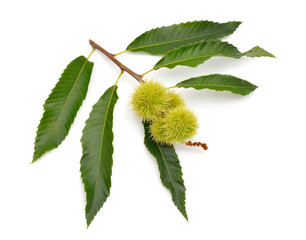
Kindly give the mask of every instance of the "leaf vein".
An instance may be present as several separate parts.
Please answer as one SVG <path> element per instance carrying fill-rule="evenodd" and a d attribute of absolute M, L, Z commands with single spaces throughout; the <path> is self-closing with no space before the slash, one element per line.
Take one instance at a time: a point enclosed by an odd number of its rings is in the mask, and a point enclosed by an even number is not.
<path fill-rule="evenodd" d="M 248 89 L 248 88 L 252 89 L 255 87 L 241 86 L 235 86 L 225 85 L 209 84 L 202 85 L 200 84 L 194 84 L 192 85 L 177 85 L 177 87 L 191 87 L 198 86 L 203 87 L 201 86 L 206 87 L 204 86 L 211 87 L 209 86 L 216 87 L 222 87 L 237 88 L 244 88 Z"/>
<path fill-rule="evenodd" d="M 161 154 L 162 158 L 164 162 L 168 173 L 172 184 L 175 192 L 177 195 L 177 191 L 174 183 L 170 172 L 167 164 L 162 151 L 158 143 L 157 145 Z"/>
<path fill-rule="evenodd" d="M 219 56 L 217 55 L 202 55 L 204 56 L 199 56 L 195 57 L 187 58 L 175 61 L 162 65 L 158 66 L 159 67 L 154 67 L 153 70 L 156 70 L 163 67 L 173 64 L 186 61 L 189 60 L 191 60 L 201 58 L 216 56 Z"/>
<path fill-rule="evenodd" d="M 88 58 L 87 58 L 80 71 L 73 86 L 70 91 L 66 99 L 65 100 L 64 104 L 61 109 L 61 110 L 58 115 L 54 123 L 53 123 L 51 128 L 46 138 L 47 139 L 44 143 L 37 155 L 38 157 L 42 151 L 43 151 L 46 144 L 50 136 L 51 132 L 55 133 L 54 132 L 54 128 L 56 125 L 60 115 L 61 115 L 62 112 L 65 107 L 72 92 L 75 87 L 78 80 L 79 80 L 80 76 L 84 69 L 84 68 L 88 61 Z"/>
<path fill-rule="evenodd" d="M 106 123 L 106 119 L 108 115 L 108 113 L 112 98 L 113 98 L 114 90 L 115 92 L 116 85 L 114 85 L 110 98 L 106 111 L 104 119 L 103 127 L 102 131 L 100 147 L 99 158 L 98 171 L 96 179 L 96 181 L 94 189 L 93 199 L 95 198 L 96 190 L 97 188 L 99 175 L 100 171 L 101 161 L 102 150 L 103 146 L 102 148 L 104 137 L 105 127 Z"/>
<path fill-rule="evenodd" d="M 145 48 L 154 46 L 167 44 L 177 42 L 184 41 L 196 38 L 198 38 L 202 37 L 207 36 L 221 32 L 225 30 L 229 29 L 231 28 L 224 28 L 224 29 L 216 31 L 211 33 L 199 35 L 192 37 L 188 38 L 180 39 L 175 40 L 166 42 L 161 42 L 153 44 L 146 45 L 134 48 L 128 49 L 128 51 L 132 51 L 140 48 Z M 203 40 L 205 39 L 204 37 Z"/>

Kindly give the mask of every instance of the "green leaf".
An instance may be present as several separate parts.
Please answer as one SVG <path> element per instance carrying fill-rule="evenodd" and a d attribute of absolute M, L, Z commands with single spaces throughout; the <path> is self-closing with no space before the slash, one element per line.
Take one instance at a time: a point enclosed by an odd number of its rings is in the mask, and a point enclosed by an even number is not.
<path fill-rule="evenodd" d="M 44 105 L 44 113 L 37 130 L 34 149 L 33 162 L 42 156 L 46 152 L 55 148 L 60 145 L 67 135 L 76 115 L 86 96 L 93 66 L 94 64 L 88 61 L 84 56 L 80 56 L 71 62 L 64 71 L 61 77 L 49 96 Z"/>
<path fill-rule="evenodd" d="M 142 34 L 129 44 L 126 50 L 133 51 L 133 52 L 142 51 L 147 52 L 154 55 L 162 55 L 175 48 L 191 43 L 200 41 L 204 39 L 206 40 L 213 39 L 219 39 L 228 35 L 234 32 L 241 22 L 234 22 L 220 23 L 208 21 L 192 21 L 194 22 L 189 22 L 158 28 L 153 29 Z"/>
<path fill-rule="evenodd" d="M 165 67 L 172 69 L 176 66 L 181 65 L 195 67 L 204 62 L 212 57 L 217 56 L 221 56 L 235 58 L 241 58 L 242 56 L 255 57 L 265 56 L 274 57 L 273 55 L 264 50 L 258 46 L 244 53 L 239 52 L 237 48 L 231 44 L 227 42 L 223 42 L 219 40 L 210 40 L 206 41 L 202 41 L 190 44 L 173 50 L 169 52 L 156 63 L 153 69 L 154 71 L 160 68 Z"/>
<path fill-rule="evenodd" d="M 160 177 L 163 184 L 166 188 L 170 190 L 172 197 L 173 202 L 188 222 L 185 204 L 185 193 L 186 189 L 184 185 L 180 163 L 177 155 L 173 146 L 171 145 L 159 144 L 152 140 L 149 128 L 150 124 L 146 122 L 143 122 L 144 127 L 145 131 L 145 139 L 144 141 L 145 145 L 151 154 L 156 158 L 158 166 L 160 173 Z"/>
<path fill-rule="evenodd" d="M 112 142 L 114 137 L 112 132 L 113 120 L 113 115 L 114 107 L 118 99 L 117 90 L 117 86 L 115 85 L 107 90 L 93 107 L 89 117 L 86 122 L 81 140 L 83 149 L 83 155 L 81 159 L 81 176 L 84 184 L 86 195 L 86 212 L 87 226 L 89 226 L 97 213 L 105 202 L 110 193 L 113 158 L 112 160 L 113 148 Z"/>
<path fill-rule="evenodd" d="M 236 76 L 217 74 L 212 74 L 210 75 L 202 76 L 191 78 L 181 82 L 176 85 L 178 87 L 189 88 L 193 88 L 199 90 L 205 89 L 209 89 L 219 91 L 229 91 L 233 93 L 243 95 L 247 95 L 252 92 L 257 88 L 257 86 L 245 80 L 235 77 Z"/>

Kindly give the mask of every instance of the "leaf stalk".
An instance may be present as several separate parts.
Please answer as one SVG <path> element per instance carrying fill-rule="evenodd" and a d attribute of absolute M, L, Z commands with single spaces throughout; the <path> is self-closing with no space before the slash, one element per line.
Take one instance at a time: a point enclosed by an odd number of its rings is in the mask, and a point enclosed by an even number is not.
<path fill-rule="evenodd" d="M 153 69 L 155 68 L 151 69 L 142 74 L 141 77 L 142 77 L 152 71 L 156 69 Z"/>
<path fill-rule="evenodd" d="M 117 56 L 124 53 L 129 52 L 129 50 L 125 50 L 125 51 L 120 52 L 116 54 L 113 55 L 116 56 Z"/>

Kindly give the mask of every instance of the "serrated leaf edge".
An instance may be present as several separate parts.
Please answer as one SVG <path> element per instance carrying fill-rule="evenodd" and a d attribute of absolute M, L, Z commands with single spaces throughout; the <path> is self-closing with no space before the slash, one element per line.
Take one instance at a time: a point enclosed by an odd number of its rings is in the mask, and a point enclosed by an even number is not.
<path fill-rule="evenodd" d="M 157 70 L 164 67 L 167 67 L 167 68 L 172 69 L 177 66 L 177 65 L 170 67 L 168 67 L 166 66 L 171 65 L 180 62 L 184 62 L 190 60 L 209 57 L 209 58 L 214 57 L 220 56 L 222 57 L 224 55 L 220 54 L 206 55 L 188 58 L 183 59 L 181 60 L 175 61 L 156 67 L 157 64 L 169 54 L 182 48 L 185 48 L 189 46 L 198 44 L 206 42 L 215 42 L 220 41 L 218 42 L 226 43 L 234 48 L 236 48 L 238 52 L 237 56 L 232 56 L 229 58 L 233 58 L 238 59 L 244 56 L 250 57 L 252 58 L 256 57 L 260 57 L 261 56 L 254 56 L 248 55 L 251 51 L 257 48 L 259 48 L 264 51 L 267 55 L 262 55 L 261 57 L 270 57 L 275 58 L 275 56 L 267 51 L 258 46 L 254 47 L 251 49 L 245 52 L 241 52 L 232 44 L 226 41 L 216 40 L 217 39 L 213 39 L 211 40 L 203 40 L 196 42 L 187 44 L 180 47 L 174 49 L 166 53 L 154 66 L 150 71 Z M 197 66 L 203 63 L 199 63 Z M 204 62 L 208 60 L 208 59 L 204 61 Z"/>
<path fill-rule="evenodd" d="M 190 43 L 182 46 L 178 48 L 176 48 L 170 51 L 156 63 L 152 70 L 157 70 L 159 69 L 175 63 L 182 62 L 188 60 L 196 59 L 201 58 L 217 56 L 223 56 L 221 55 L 206 55 L 194 57 L 188 58 L 182 60 L 174 61 L 170 63 L 165 64 L 157 67 L 155 67 L 158 63 L 160 61 L 169 54 L 182 48 L 186 48 L 192 45 L 198 44 L 206 42 L 214 42 L 218 41 L 223 42 L 219 40 L 202 40 L 194 43 Z M 238 52 L 239 52 L 237 48 L 233 45 L 226 41 L 223 43 L 226 43 L 230 45 L 234 48 L 236 48 Z M 242 54 L 244 53 L 240 53 L 237 57 L 232 57 L 235 58 L 239 58 L 244 55 Z M 175 66 L 171 67 L 169 68 L 171 69 L 175 67 Z"/>
<path fill-rule="evenodd" d="M 100 171 L 101 159 L 102 148 L 104 136 L 104 132 L 106 123 L 107 115 L 108 117 L 109 110 L 114 94 L 114 93 L 117 88 L 117 81 L 116 83 L 113 87 L 113 88 L 108 104 L 105 114 L 103 126 L 101 141 L 100 145 L 99 160 L 98 170 L 96 179 L 95 184 L 94 191 L 92 199 L 94 199 L 96 195 L 96 192 L 99 175 Z M 85 213 L 87 224 L 87 228 L 88 228 L 95 217 L 102 207 L 101 205 L 101 208 L 97 211 L 89 223 L 87 216 L 87 212 Z M 83 181 L 84 186 L 86 186 L 84 181 L 83 180 L 83 175 L 81 170 L 82 183 Z M 111 154 L 111 158 L 112 156 L 114 151 L 113 140 L 112 143 L 113 150 Z M 102 205 L 104 205 L 109 195 L 109 193 L 107 197 L 105 200 Z M 88 118 L 85 123 L 86 124 L 88 120 Z M 82 132 L 84 132 L 85 128 L 84 128 Z M 82 138 L 81 141 L 82 143 Z M 86 188 L 85 191 L 86 193 Z M 111 182 L 109 183 L 111 184 Z M 111 185 L 110 186 L 111 189 Z M 115 103 L 116 105 L 116 102 Z M 83 146 L 83 143 L 82 144 Z"/>
<path fill-rule="evenodd" d="M 100 147 L 99 158 L 99 162 L 98 173 L 96 178 L 96 182 L 94 192 L 93 199 L 95 196 L 96 192 L 96 188 L 97 184 L 100 171 L 100 167 L 101 159 L 102 148 L 104 136 L 105 126 L 106 122 L 106 118 L 107 118 L 110 105 L 112 99 L 116 88 L 117 88 L 116 84 L 113 88 L 110 98 L 110 100 L 108 104 L 104 120 L 102 135 L 101 140 Z"/>
<path fill-rule="evenodd" d="M 156 143 L 150 135 L 148 136 L 146 133 L 147 126 L 144 124 L 148 122 L 143 122 L 143 125 L 145 129 L 145 139 L 144 143 L 146 147 L 148 150 L 156 160 L 157 161 L 158 169 L 160 169 L 159 161 L 158 160 L 153 153 L 146 143 L 146 137 L 152 141 L 153 141 L 155 145 L 156 145 L 166 167 L 167 172 L 172 184 L 170 185 L 172 185 L 176 195 L 177 195 L 178 192 L 175 186 L 173 179 L 163 152 L 161 148 L 159 143 Z M 187 221 L 188 223 L 188 217 L 186 209 L 186 195 L 184 192 L 183 211 L 177 206 L 174 200 L 174 197 L 170 188 L 165 184 L 163 179 L 161 177 L 161 171 L 160 173 L 160 179 L 164 187 L 169 190 L 174 204 L 179 211 Z M 186 186 L 185 188 L 184 182 L 182 168 L 179 162 L 179 160 L 174 148 L 173 145 L 169 144 L 170 145 L 166 144 L 165 146 L 171 146 L 175 155 L 178 160 L 178 164 L 182 175 L 181 176 L 182 183 L 185 190 L 186 192 Z"/>
<path fill-rule="evenodd" d="M 212 84 L 205 84 L 205 86 L 212 87 L 210 86 L 215 87 L 213 86 L 219 87 L 219 86 L 223 87 L 236 88 L 248 89 L 252 89 L 255 87 L 251 87 L 237 86 L 222 85 Z M 179 85 L 181 86 L 176 86 L 176 87 L 181 88 L 188 87 L 186 88 L 190 87 L 191 88 L 195 86 L 204 86 L 202 85 Z M 220 90 L 218 91 L 222 91 L 224 90 Z"/>
<path fill-rule="evenodd" d="M 177 42 L 183 41 L 191 39 L 198 38 L 203 36 L 207 36 L 226 30 L 230 28 L 226 28 L 224 29 L 207 34 L 203 35 L 200 35 L 188 38 L 180 39 L 166 42 L 162 42 L 148 45 L 146 45 L 139 47 L 128 49 L 129 45 L 126 49 L 126 51 L 133 51 L 137 49 L 150 47 L 154 46 L 167 44 Z M 172 24 L 174 25 L 165 26 L 154 28 L 145 32 L 135 39 L 133 42 L 141 37 L 146 34 L 146 33 L 151 31 L 154 30 L 166 27 L 171 27 L 179 24 Z M 238 23 L 237 29 L 242 22 L 238 21 L 231 21 L 225 23 Z M 190 22 L 181 23 L 181 24 L 185 24 L 197 22 L 202 22 L 200 21 L 188 21 Z M 207 21 L 202 21 L 205 22 L 217 23 L 219 22 Z M 236 29 L 232 32 L 234 33 L 236 30 Z M 229 35 L 230 34 L 224 36 L 224 37 Z M 199 40 L 202 41 L 204 40 Z M 187 43 L 186 45 L 188 45 Z M 183 46 L 185 46 L 184 44 Z"/>
<path fill-rule="evenodd" d="M 69 98 L 75 87 L 88 61 L 91 54 L 86 58 L 86 59 L 79 73 L 75 82 L 68 95 L 60 112 L 57 117 L 56 121 L 53 123 L 52 128 L 53 130 L 61 114 L 67 103 Z M 34 156 L 33 154 L 33 159 L 31 163 L 33 163 L 41 157 L 43 156 L 39 156 L 42 151 L 43 151 L 44 147 L 42 147 L 40 151 L 36 155 L 40 157 L 34 158 Z M 58 147 L 61 143 L 56 147 L 54 147 L 46 151 L 45 153 L 54 149 Z M 49 138 L 51 130 L 50 132 L 49 130 L 48 137 Z M 49 98 L 52 93 L 50 93 L 47 99 Z M 38 129 L 37 128 L 36 135 L 37 136 Z M 64 141 L 64 140 L 67 136 L 66 135 L 62 142 Z M 34 150 L 34 154 L 35 154 L 35 148 Z M 44 108 L 43 106 L 44 110 L 45 110 L 45 105 Z M 46 142 L 44 145 L 45 146 Z"/>
<path fill-rule="evenodd" d="M 235 89 L 237 88 L 242 89 L 247 89 L 252 90 L 252 92 L 258 88 L 258 86 L 251 83 L 246 80 L 236 77 L 232 75 L 226 74 L 209 74 L 211 75 L 206 75 L 190 78 L 180 82 L 175 85 L 175 87 L 180 88 L 193 88 L 197 90 L 201 90 L 205 89 L 217 91 L 229 91 L 235 94 L 240 95 L 249 95 L 247 94 L 236 93 L 230 90 L 212 89 L 206 87 L 223 87 L 236 90 Z M 184 84 L 184 82 L 189 81 L 202 77 L 210 77 L 215 76 L 217 75 L 221 77 L 232 77 L 240 81 L 243 81 L 249 84 L 251 84 L 251 86 L 238 86 L 226 85 L 210 84 L 206 84 L 202 85 L 198 84 L 188 85 L 189 84 Z M 203 86 L 203 89 L 199 89 L 195 88 L 196 86 L 201 87 Z"/>
<path fill-rule="evenodd" d="M 161 149 L 159 144 L 157 142 L 156 145 L 157 145 L 163 160 L 167 170 L 169 176 L 174 190 L 176 195 L 178 194 L 176 193 L 178 193 L 173 180 L 171 173 L 170 173 L 168 165 L 166 161 L 162 150 Z M 179 210 L 187 221 L 188 223 L 188 217 L 185 204 L 186 198 L 186 196 L 184 200 L 184 204 L 183 206 L 184 212 L 181 212 L 181 210 L 177 207 L 179 206 L 176 206 L 178 209 Z M 167 187 L 163 184 L 168 190 L 169 190 L 171 189 Z M 182 181 L 184 185 L 184 181 L 182 177 Z M 163 182 L 162 178 L 160 178 L 162 182 L 163 183 Z M 186 190 L 185 186 L 184 187 Z"/>

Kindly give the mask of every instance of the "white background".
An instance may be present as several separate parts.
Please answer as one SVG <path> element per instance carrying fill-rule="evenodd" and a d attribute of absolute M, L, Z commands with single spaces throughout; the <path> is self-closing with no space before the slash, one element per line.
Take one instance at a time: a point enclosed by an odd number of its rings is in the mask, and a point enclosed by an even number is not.
<path fill-rule="evenodd" d="M 305 143 L 306 129 L 305 105 L 306 101 L 305 56 L 305 9 L 302 5 L 303 1 L 197 1 L 193 0 L 183 1 L 58 1 L 12 1 L 0 2 L 1 36 L 0 40 L 1 66 L 0 120 L 1 148 L 0 175 L 0 239 L 156 239 L 261 240 L 306 239 L 306 162 Z M 47 154 L 34 164 L 30 164 L 32 156 L 36 129 L 43 112 L 42 105 L 57 81 L 62 71 L 71 60 L 80 55 L 87 55 L 92 51 L 87 39 L 92 39 L 114 54 L 121 51 L 138 35 L 152 28 L 192 20 L 209 20 L 222 22 L 237 20 L 244 22 L 234 34 L 225 39 L 245 52 L 257 44 L 274 54 L 277 58 L 240 59 L 214 58 L 197 68 L 179 67 L 172 70 L 164 69 L 150 73 L 147 77 L 155 77 L 169 86 L 190 77 L 213 73 L 233 74 L 260 86 L 258 90 L 246 97 L 238 96 L 227 93 L 210 91 L 180 90 L 189 105 L 198 115 L 201 126 L 198 136 L 194 140 L 205 142 L 209 145 L 209 151 L 178 145 L 177 149 L 183 170 L 187 193 L 186 206 L 190 220 L 188 224 L 173 204 L 169 192 L 161 185 L 156 162 L 143 146 L 143 130 L 140 120 L 135 117 L 128 104 L 130 95 L 137 82 L 125 73 L 120 81 L 118 92 L 120 98 L 115 108 L 114 127 L 114 159 L 111 195 L 88 229 L 85 220 L 85 195 L 80 177 L 81 131 L 93 105 L 107 88 L 113 84 L 119 72 L 116 66 L 97 51 L 90 60 L 95 63 L 87 97 L 81 108 L 66 140 L 56 149 Z M 142 73 L 151 68 L 159 58 L 141 53 L 128 53 L 117 58 L 137 72 Z"/>

